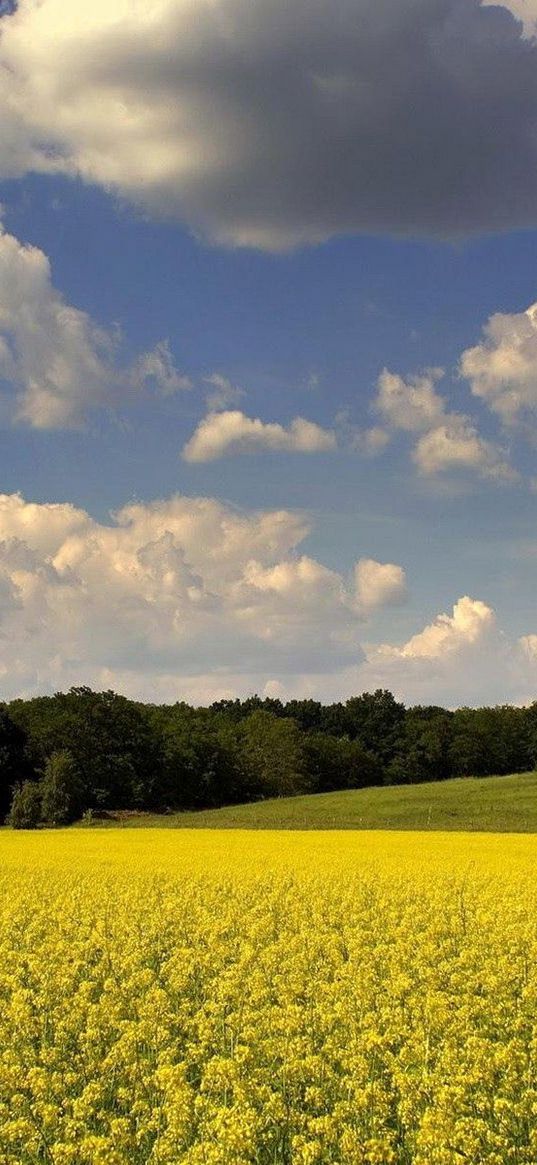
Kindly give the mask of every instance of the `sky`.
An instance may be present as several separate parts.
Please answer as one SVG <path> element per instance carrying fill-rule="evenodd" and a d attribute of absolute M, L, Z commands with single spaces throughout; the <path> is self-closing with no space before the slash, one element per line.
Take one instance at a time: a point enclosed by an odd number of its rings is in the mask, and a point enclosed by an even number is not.
<path fill-rule="evenodd" d="M 537 697 L 537 0 L 511 0 L 502 7 L 473 0 L 143 0 L 0 0 L 0 700 L 87 684 L 154 702 L 203 702 L 251 694 L 333 701 L 382 686 L 409 704 L 525 703 Z"/>

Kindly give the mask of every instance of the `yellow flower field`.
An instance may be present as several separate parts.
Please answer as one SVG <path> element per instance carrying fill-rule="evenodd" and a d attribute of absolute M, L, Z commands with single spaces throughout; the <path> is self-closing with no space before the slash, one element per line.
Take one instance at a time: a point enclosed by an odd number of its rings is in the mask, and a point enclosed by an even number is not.
<path fill-rule="evenodd" d="M 342 1162 L 351 1165 L 505 1165 L 537 1162 L 537 838 L 531 836 L 394 833 L 288 833 L 149 830 L 2 833 L 0 840 L 0 1165 L 247 1165 L 313 1165 Z"/>

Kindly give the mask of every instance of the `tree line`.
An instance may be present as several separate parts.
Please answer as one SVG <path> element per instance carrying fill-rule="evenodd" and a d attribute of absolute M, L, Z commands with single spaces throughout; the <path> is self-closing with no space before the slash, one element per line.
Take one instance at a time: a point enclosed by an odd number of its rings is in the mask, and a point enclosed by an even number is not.
<path fill-rule="evenodd" d="M 388 691 L 379 690 L 326 706 L 312 699 L 286 701 L 255 696 L 242 700 L 223 700 L 206 707 L 142 704 L 110 691 L 98 692 L 82 686 L 63 693 L 0 704 L 0 818 L 16 827 L 29 827 L 41 823 L 66 824 L 82 816 L 125 809 L 157 811 L 199 809 L 266 798 L 387 784 L 405 784 L 463 776 L 499 775 L 533 769 L 537 763 L 537 701 L 523 708 L 508 705 L 451 711 L 433 705 L 407 708 Z"/>

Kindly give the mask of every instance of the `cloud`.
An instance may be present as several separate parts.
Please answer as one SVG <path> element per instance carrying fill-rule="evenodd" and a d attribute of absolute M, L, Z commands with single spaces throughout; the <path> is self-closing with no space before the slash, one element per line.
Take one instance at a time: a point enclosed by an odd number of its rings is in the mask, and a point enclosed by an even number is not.
<path fill-rule="evenodd" d="M 483 340 L 478 344 L 463 351 L 460 361 L 460 374 L 469 381 L 473 394 L 480 398 L 508 426 L 531 418 L 534 423 L 537 410 L 537 304 L 533 304 L 523 312 L 511 314 L 497 313 L 492 316 L 483 329 Z"/>
<path fill-rule="evenodd" d="M 281 699 L 312 698 L 326 701 L 343 700 L 361 692 L 387 688 L 407 704 L 439 704 L 446 707 L 475 706 L 507 702 L 528 703 L 534 699 L 537 680 L 537 636 L 532 634 L 510 641 L 499 627 L 496 614 L 487 603 L 467 596 L 457 600 L 450 614 L 439 615 L 408 641 L 400 645 L 382 643 L 364 645 L 364 658 L 359 662 L 330 671 L 310 671 L 292 674 L 254 675 L 248 688 L 237 674 L 228 676 L 229 693 L 258 691 Z M 192 692 L 210 702 L 218 683 L 224 686 L 223 677 L 208 675 L 192 684 Z"/>
<path fill-rule="evenodd" d="M 519 640 L 519 646 L 524 655 L 532 662 L 537 663 L 537 634 L 530 634 L 522 637 Z"/>
<path fill-rule="evenodd" d="M 229 405 L 236 404 L 246 395 L 244 390 L 232 384 L 228 378 L 219 373 L 214 373 L 205 378 L 205 383 L 210 386 L 210 390 L 207 394 L 206 398 L 207 406 L 212 412 L 221 409 L 226 409 Z"/>
<path fill-rule="evenodd" d="M 337 0 L 335 4 L 306 0 L 219 0 L 215 3 L 186 0 L 97 0 L 84 6 L 68 0 L 20 0 L 15 13 L 3 17 L 0 50 L 0 169 L 5 178 L 33 172 L 74 175 L 125 196 L 154 214 L 175 216 L 215 242 L 278 250 L 347 233 L 367 232 L 450 237 L 530 226 L 537 224 L 537 47 L 504 6 L 484 6 L 474 0 Z M 518 14 L 523 0 L 510 0 Z"/>
<path fill-rule="evenodd" d="M 325 670 L 362 658 L 359 636 L 363 613 L 358 609 L 352 582 L 298 550 L 310 527 L 301 517 L 288 511 L 242 512 L 208 498 L 173 497 L 159 502 L 130 505 L 119 511 L 109 525 L 96 522 L 83 510 L 67 504 L 31 504 L 18 495 L 0 496 L 0 654 L 3 689 L 9 693 L 46 689 L 72 682 L 94 682 L 105 673 L 127 676 L 150 696 L 153 678 L 175 674 L 178 685 L 182 675 L 213 675 L 215 683 L 226 683 L 226 674 L 246 677 L 274 667 L 283 674 L 301 667 Z"/>
<path fill-rule="evenodd" d="M 441 704 L 448 707 L 473 706 L 506 702 L 524 703 L 534 699 L 537 680 L 537 655 L 523 648 L 524 640 L 533 641 L 533 635 L 512 641 L 499 628 L 496 612 L 485 601 L 464 596 L 455 603 L 451 613 L 440 614 L 408 640 L 399 646 L 381 644 L 366 648 L 366 660 L 354 671 L 347 672 L 347 682 L 352 674 L 355 685 L 358 675 L 362 684 L 370 690 L 377 686 L 386 687 L 408 702 Z"/>
<path fill-rule="evenodd" d="M 310 528 L 303 518 L 288 511 L 243 512 L 209 498 L 172 497 L 161 501 L 126 506 L 107 524 L 95 521 L 86 511 L 68 504 L 31 504 L 18 495 L 1 495 L 0 500 L 0 681 L 3 698 L 61 689 L 80 683 L 115 689 L 145 700 L 189 699 L 198 702 L 266 690 L 288 697 L 309 695 L 329 701 L 384 686 L 408 702 L 444 702 L 449 705 L 532 698 L 537 680 L 537 635 L 530 633 L 511 643 L 502 633 L 490 604 L 467 596 L 458 600 L 450 614 L 440 614 L 403 643 L 363 643 L 366 616 L 404 597 L 404 571 L 397 565 L 361 558 L 349 580 L 301 550 Z"/>
<path fill-rule="evenodd" d="M 344 699 L 359 692 L 387 688 L 407 704 L 439 704 L 446 707 L 473 706 L 506 702 L 526 703 L 534 699 L 537 680 L 537 636 L 531 634 L 512 641 L 501 631 L 495 611 L 485 601 L 464 596 L 455 603 L 450 614 L 440 614 L 408 640 L 399 645 L 384 643 L 364 645 L 365 658 L 358 664 L 324 676 L 311 673 L 283 679 L 279 694 L 282 699 L 301 695 L 327 699 Z"/>
<path fill-rule="evenodd" d="M 464 596 L 455 604 L 451 615 L 443 614 L 438 615 L 433 622 L 398 649 L 388 648 L 390 652 L 401 658 L 439 660 L 443 659 L 447 654 L 463 651 L 469 646 L 473 646 L 489 634 L 495 623 L 494 611 L 484 602 Z"/>
<path fill-rule="evenodd" d="M 356 591 L 359 605 L 366 611 L 388 605 L 396 605 L 404 601 L 406 597 L 406 579 L 405 572 L 401 566 L 390 563 L 381 563 L 372 559 L 362 558 L 356 565 L 355 569 Z"/>
<path fill-rule="evenodd" d="M 443 376 L 443 369 L 430 369 L 419 375 L 406 380 L 384 368 L 378 379 L 377 392 L 374 407 L 386 423 L 393 428 L 412 433 L 430 429 L 444 418 L 445 410 L 445 403 L 442 397 L 436 392 L 435 385 Z"/>
<path fill-rule="evenodd" d="M 0 228 L 0 378 L 17 388 L 17 417 L 37 428 L 73 427 L 81 424 L 87 409 L 105 404 L 116 392 L 115 361 L 118 339 L 114 331 L 98 327 L 89 316 L 66 303 L 52 285 L 49 260 L 40 249 L 23 245 Z"/>
<path fill-rule="evenodd" d="M 504 6 L 514 15 L 516 19 L 522 22 L 525 35 L 529 37 L 535 36 L 537 32 L 537 0 L 505 0 Z M 495 0 L 484 0 L 485 7 L 489 3 L 495 3 Z"/>
<path fill-rule="evenodd" d="M 360 454 L 369 458 L 374 458 L 384 451 L 391 439 L 391 434 L 386 428 L 377 425 L 366 428 L 361 428 L 350 422 L 348 412 L 344 410 L 338 413 L 336 417 L 338 440 L 340 447 Z"/>
<path fill-rule="evenodd" d="M 480 436 L 475 424 L 464 414 L 448 410 L 445 400 L 435 386 L 445 373 L 439 368 L 425 370 L 422 374 L 405 379 L 385 368 L 378 378 L 377 393 L 372 405 L 373 410 L 380 414 L 385 425 L 393 431 L 403 431 L 417 438 L 412 450 L 412 459 L 421 474 L 430 477 L 444 472 L 466 470 L 473 471 L 482 477 L 498 481 L 513 481 L 518 476 L 509 464 L 503 451 L 495 443 Z"/>
<path fill-rule="evenodd" d="M 162 396 L 171 396 L 177 392 L 190 389 L 192 385 L 190 378 L 179 373 L 176 369 L 167 339 L 158 343 L 154 348 L 138 357 L 131 369 L 131 378 L 134 388 L 154 387 Z"/>
<path fill-rule="evenodd" d="M 117 407 L 121 400 L 152 383 L 166 394 L 189 385 L 176 371 L 166 342 L 159 343 L 153 351 L 142 354 L 130 368 L 121 364 L 121 336 L 118 330 L 97 325 L 88 314 L 70 305 L 54 287 L 48 258 L 39 248 L 25 245 L 2 229 L 0 223 L 0 390 L 3 383 L 14 395 L 14 418 L 39 429 L 81 427 L 91 409 Z"/>
<path fill-rule="evenodd" d="M 238 409 L 218 412 L 210 412 L 199 424 L 194 433 L 183 449 L 183 458 L 191 463 L 213 461 L 225 456 L 266 451 L 309 453 L 330 451 L 336 449 L 336 438 L 333 432 L 322 428 L 318 425 L 301 417 L 294 418 L 287 428 L 277 423 L 265 423 L 258 419 L 249 418 Z"/>
<path fill-rule="evenodd" d="M 476 426 L 465 416 L 460 414 L 449 414 L 444 422 L 420 437 L 412 453 L 412 458 L 422 475 L 431 476 L 445 471 L 460 470 L 474 471 L 482 477 L 505 482 L 517 480 L 518 475 L 507 462 L 502 452 L 494 443 L 479 436 Z"/>
<path fill-rule="evenodd" d="M 361 452 L 370 457 L 375 457 L 385 449 L 390 441 L 390 435 L 386 430 L 379 426 L 373 426 L 361 431 L 355 431 L 352 447 L 357 451 Z"/>

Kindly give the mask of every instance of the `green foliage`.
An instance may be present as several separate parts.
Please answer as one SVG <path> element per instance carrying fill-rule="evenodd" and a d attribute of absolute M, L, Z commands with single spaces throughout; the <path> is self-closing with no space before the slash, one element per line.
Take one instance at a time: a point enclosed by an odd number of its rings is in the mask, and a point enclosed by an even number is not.
<path fill-rule="evenodd" d="M 534 754 L 531 745 L 531 726 L 528 710 L 506 706 L 494 708 L 461 709 L 454 714 L 452 735 L 450 745 L 450 769 L 453 775 L 485 775 L 489 773 L 506 774 L 513 771 L 525 771 L 534 761 Z"/>
<path fill-rule="evenodd" d="M 8 824 L 14 829 L 33 829 L 37 827 L 42 819 L 42 793 L 40 783 L 28 780 L 15 787 L 8 817 Z"/>
<path fill-rule="evenodd" d="M 359 739 L 365 748 L 374 753 L 382 764 L 388 764 L 394 757 L 405 719 L 405 706 L 397 702 L 389 691 L 379 689 L 373 693 L 364 693 L 360 696 L 349 699 L 345 706 L 345 720 L 349 736 L 353 739 Z"/>
<path fill-rule="evenodd" d="M 528 707 L 463 708 L 451 713 L 434 705 L 406 709 L 390 692 L 381 689 L 326 706 L 312 700 L 283 702 L 254 695 L 245 700 L 222 700 L 207 708 L 193 708 L 183 702 L 170 706 L 142 705 L 110 691 L 97 693 L 85 687 L 0 707 L 0 816 L 5 816 L 13 787 L 43 774 L 46 818 L 63 823 L 91 809 L 96 815 L 117 810 L 195 810 L 269 798 L 386 785 L 412 785 L 459 776 L 525 772 L 537 761 L 537 702 Z"/>
<path fill-rule="evenodd" d="M 111 691 L 96 693 L 82 686 L 51 697 L 41 697 L 27 702 L 15 701 L 10 707 L 11 714 L 26 731 L 31 741 L 31 753 L 36 770 L 42 769 L 53 752 L 67 750 L 71 753 L 80 776 L 86 804 L 92 807 L 140 807 L 154 804 L 153 789 L 159 766 L 159 743 L 152 733 L 147 712 L 143 707 Z"/>
<path fill-rule="evenodd" d="M 185 705 L 177 705 L 172 709 L 154 709 L 152 724 L 160 739 L 160 776 L 155 787 L 158 804 L 175 808 L 195 808 L 217 805 L 240 798 L 239 778 L 233 736 L 224 726 L 216 724 L 204 710 L 194 710 Z"/>
<path fill-rule="evenodd" d="M 310 786 L 307 771 L 303 737 L 295 721 L 289 718 L 278 719 L 261 709 L 250 714 L 238 727 L 237 735 L 242 775 L 242 785 L 248 799 L 287 796 L 306 791 Z"/>
<path fill-rule="evenodd" d="M 384 779 L 386 784 L 413 784 L 426 781 L 443 780 L 451 776 L 450 753 L 453 714 L 437 707 L 417 707 L 407 711 L 397 741 L 393 758 L 386 767 Z"/>
<path fill-rule="evenodd" d="M 27 736 L 25 732 L 15 722 L 9 714 L 5 705 L 0 705 L 0 820 L 4 819 L 8 811 L 14 786 L 30 775 L 31 770 L 26 753 Z"/>
<path fill-rule="evenodd" d="M 313 788 L 320 792 L 342 789 L 360 788 L 377 785 L 382 782 L 383 771 L 379 762 L 372 753 L 368 752 L 358 740 L 352 741 L 345 737 L 337 738 L 321 732 L 310 732 L 305 738 L 304 745 L 308 771 Z"/>
<path fill-rule="evenodd" d="M 46 763 L 43 778 L 41 782 L 42 816 L 44 821 L 53 825 L 64 825 L 74 821 L 81 811 L 83 803 L 83 791 L 77 767 L 73 757 L 69 750 L 65 749 L 53 753 Z"/>

